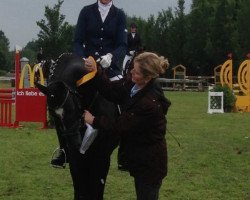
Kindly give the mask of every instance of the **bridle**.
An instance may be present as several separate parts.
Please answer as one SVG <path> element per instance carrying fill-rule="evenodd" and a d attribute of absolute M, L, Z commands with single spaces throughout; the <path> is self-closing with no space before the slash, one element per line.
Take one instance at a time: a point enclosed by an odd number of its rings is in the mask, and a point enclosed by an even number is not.
<path fill-rule="evenodd" d="M 80 126 L 84 124 L 82 116 L 84 111 L 83 107 L 82 109 L 81 101 L 82 97 L 81 96 L 77 90 L 74 90 L 68 86 L 65 82 L 61 81 L 56 81 L 51 83 L 51 84 L 55 84 L 57 82 L 62 82 L 66 90 L 66 94 L 61 104 L 57 106 L 52 108 L 50 107 L 48 108 L 51 114 L 60 121 L 61 127 L 60 125 L 61 129 L 62 135 L 75 135 L 73 134 L 77 131 L 74 130 L 78 130 Z M 71 94 L 73 97 L 73 102 L 79 111 L 77 118 L 77 119 L 71 127 L 67 129 L 64 124 L 63 117 L 55 112 L 57 111 L 55 110 L 63 109 L 68 100 L 70 96 Z M 98 94 L 98 92 L 96 92 L 96 93 L 87 109 L 91 109 L 95 102 L 97 98 Z M 54 95 L 52 94 L 51 93 L 50 97 L 54 98 Z"/>
<path fill-rule="evenodd" d="M 61 82 L 65 88 L 66 94 L 64 97 L 63 102 L 56 106 L 50 107 L 49 105 L 48 108 L 53 117 L 59 120 L 61 125 L 61 132 L 66 135 L 67 134 L 70 132 L 72 132 L 77 129 L 77 128 L 80 122 L 81 123 L 83 111 L 80 101 L 81 97 L 79 93 L 75 90 L 71 89 L 65 82 L 61 81 L 54 81 L 56 82 L 51 82 L 50 85 L 52 84 L 56 84 L 57 82 Z M 73 97 L 73 102 L 76 107 L 77 110 L 79 110 L 79 113 L 75 122 L 71 127 L 72 128 L 67 129 L 64 124 L 63 116 L 57 113 L 57 111 L 61 109 L 64 110 L 64 107 L 68 100 L 70 96 L 70 93 Z M 49 97 L 51 98 L 55 98 L 55 96 L 54 94 L 50 94 Z"/>
<path fill-rule="evenodd" d="M 69 96 L 70 92 L 71 91 L 67 90 L 66 96 L 61 104 L 62 105 L 57 106 L 56 109 L 63 108 L 63 107 L 65 104 Z M 52 94 L 51 97 L 53 96 Z"/>

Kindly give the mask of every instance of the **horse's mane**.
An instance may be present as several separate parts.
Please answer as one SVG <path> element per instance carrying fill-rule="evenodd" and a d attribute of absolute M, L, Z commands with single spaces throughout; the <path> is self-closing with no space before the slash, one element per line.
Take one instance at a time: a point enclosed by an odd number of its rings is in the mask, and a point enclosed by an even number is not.
<path fill-rule="evenodd" d="M 52 63 L 50 67 L 49 82 L 58 81 L 62 81 L 68 84 L 73 87 L 75 86 L 75 82 L 81 78 L 84 74 L 86 74 L 84 66 L 84 63 L 81 57 L 75 54 L 71 53 L 62 53 L 55 62 Z"/>
<path fill-rule="evenodd" d="M 49 81 L 58 80 L 58 79 L 60 75 L 65 69 L 67 67 L 67 63 L 70 57 L 72 57 L 73 54 L 71 53 L 64 53 L 60 55 L 55 61 L 51 63 L 49 77 Z"/>

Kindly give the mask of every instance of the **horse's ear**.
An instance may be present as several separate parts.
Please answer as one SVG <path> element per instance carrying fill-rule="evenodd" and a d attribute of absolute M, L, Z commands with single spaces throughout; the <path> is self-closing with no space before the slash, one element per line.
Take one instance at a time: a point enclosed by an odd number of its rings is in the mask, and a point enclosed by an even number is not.
<path fill-rule="evenodd" d="M 35 82 L 35 85 L 43 94 L 48 95 L 48 88 L 46 86 L 42 85 L 37 82 Z"/>

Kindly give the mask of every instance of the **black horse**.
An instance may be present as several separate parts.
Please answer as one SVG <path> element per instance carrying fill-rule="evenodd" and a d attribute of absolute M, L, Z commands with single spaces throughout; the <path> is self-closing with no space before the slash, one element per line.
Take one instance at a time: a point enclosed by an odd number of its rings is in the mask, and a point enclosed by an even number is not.
<path fill-rule="evenodd" d="M 118 112 L 114 105 L 106 100 L 98 94 L 91 80 L 78 87 L 77 83 L 87 72 L 84 66 L 84 61 L 79 56 L 72 54 L 62 54 L 50 67 L 50 73 L 47 87 L 36 82 L 36 85 L 40 91 L 47 95 L 47 102 L 50 113 L 54 119 L 59 142 L 65 149 L 68 159 L 74 187 L 74 200 L 87 199 L 94 199 L 99 200 L 103 199 L 104 187 L 110 163 L 110 156 L 114 148 L 118 145 L 119 137 L 112 137 L 107 134 L 98 131 L 98 136 L 85 154 L 81 154 L 79 150 L 86 128 L 82 120 L 82 115 L 85 109 L 89 110 L 96 115 L 108 115 L 113 118 Z"/>
<path fill-rule="evenodd" d="M 82 125 L 81 117 L 83 112 L 83 107 L 81 101 L 81 97 L 78 92 L 76 86 L 76 80 L 78 80 L 88 72 L 85 70 L 83 60 L 77 56 L 72 54 L 62 54 L 56 62 L 47 61 L 44 65 L 48 67 L 50 72 L 47 87 L 39 84 L 40 83 L 35 83 L 38 88 L 42 92 L 47 95 L 47 100 L 48 108 L 50 113 L 54 118 L 56 129 L 59 135 L 65 137 L 69 146 L 72 148 L 79 148 L 81 144 L 81 134 L 79 130 Z"/>

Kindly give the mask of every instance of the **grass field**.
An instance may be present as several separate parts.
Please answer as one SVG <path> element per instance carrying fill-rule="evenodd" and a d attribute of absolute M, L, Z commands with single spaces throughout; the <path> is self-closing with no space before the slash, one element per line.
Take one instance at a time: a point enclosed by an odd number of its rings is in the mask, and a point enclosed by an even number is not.
<path fill-rule="evenodd" d="M 169 174 L 164 180 L 160 193 L 160 200 L 250 200 L 250 113 L 241 113 L 207 114 L 207 92 L 167 92 L 166 94 L 172 102 L 168 117 L 168 130 L 177 138 L 181 145 L 180 148 L 171 135 L 167 134 L 168 147 L 169 153 Z M 0 128 L 0 200 L 72 200 L 72 184 L 68 167 L 64 170 L 54 169 L 50 167 L 49 162 L 52 152 L 57 145 L 55 131 L 51 129 L 45 130 L 39 130 L 41 124 L 23 123 L 23 128 L 15 129 Z M 105 200 L 135 200 L 135 194 L 133 180 L 126 172 L 121 172 L 117 170 L 116 159 L 117 151 L 115 150 L 112 156 L 112 162 L 106 185 L 105 194 Z"/>
<path fill-rule="evenodd" d="M 10 88 L 11 86 L 11 82 L 9 81 L 0 81 L 0 88 Z"/>

